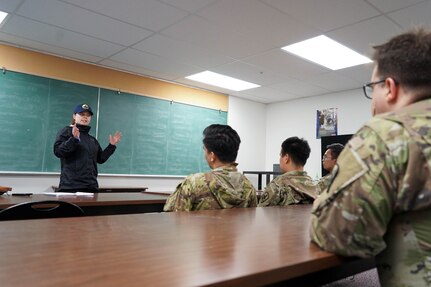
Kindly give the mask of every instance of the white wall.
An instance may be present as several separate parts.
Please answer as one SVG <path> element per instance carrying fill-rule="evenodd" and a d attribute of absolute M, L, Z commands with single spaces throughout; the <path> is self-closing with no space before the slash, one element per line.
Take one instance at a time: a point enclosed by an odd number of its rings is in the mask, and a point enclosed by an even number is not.
<path fill-rule="evenodd" d="M 310 158 L 308 159 L 305 169 L 312 178 L 321 177 L 321 147 L 320 139 L 316 139 L 316 111 L 329 108 L 338 108 L 338 134 L 353 134 L 361 127 L 363 123 L 371 117 L 370 108 L 370 100 L 366 99 L 360 89 L 337 93 L 312 97 L 279 103 L 268 104 L 266 113 L 267 117 L 266 122 L 266 153 L 265 170 L 272 170 L 272 164 L 279 162 L 279 155 L 282 143 L 287 137 L 296 136 L 306 139 L 309 143 L 311 150 Z"/>
<path fill-rule="evenodd" d="M 237 131 L 241 139 L 241 143 L 237 159 L 238 164 L 238 169 L 242 171 L 247 170 L 262 170 L 265 165 L 266 133 L 266 105 L 230 96 L 229 99 L 229 103 L 228 124 Z"/>

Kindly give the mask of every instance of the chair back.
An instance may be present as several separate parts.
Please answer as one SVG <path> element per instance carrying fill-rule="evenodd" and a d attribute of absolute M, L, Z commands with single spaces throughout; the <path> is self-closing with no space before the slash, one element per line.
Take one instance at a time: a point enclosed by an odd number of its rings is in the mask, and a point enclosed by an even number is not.
<path fill-rule="evenodd" d="M 48 200 L 42 201 L 28 202 L 17 204 L 0 211 L 0 220 L 11 220 L 32 219 L 51 218 L 84 216 L 85 214 L 83 210 L 78 206 L 72 203 L 63 201 Z"/>

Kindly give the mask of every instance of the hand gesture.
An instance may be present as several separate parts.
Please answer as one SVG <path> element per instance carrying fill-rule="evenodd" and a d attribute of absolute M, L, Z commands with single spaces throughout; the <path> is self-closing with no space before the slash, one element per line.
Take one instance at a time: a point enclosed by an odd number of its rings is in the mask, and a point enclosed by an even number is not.
<path fill-rule="evenodd" d="M 117 131 L 116 131 L 114 135 L 109 135 L 109 141 L 111 145 L 115 145 L 121 140 L 122 134 L 121 132 Z"/>
<path fill-rule="evenodd" d="M 74 138 L 79 140 L 80 136 L 80 132 L 78 128 L 77 128 L 75 123 L 72 127 L 72 134 Z"/>

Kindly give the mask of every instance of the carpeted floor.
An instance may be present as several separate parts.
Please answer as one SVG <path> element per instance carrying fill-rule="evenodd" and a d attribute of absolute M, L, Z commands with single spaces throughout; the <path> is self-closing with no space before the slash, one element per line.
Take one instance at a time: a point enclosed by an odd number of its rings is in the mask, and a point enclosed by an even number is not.
<path fill-rule="evenodd" d="M 377 270 L 376 268 L 369 270 L 337 281 L 335 281 L 325 285 L 322 285 L 322 287 L 380 287 L 381 285 L 380 286 Z"/>

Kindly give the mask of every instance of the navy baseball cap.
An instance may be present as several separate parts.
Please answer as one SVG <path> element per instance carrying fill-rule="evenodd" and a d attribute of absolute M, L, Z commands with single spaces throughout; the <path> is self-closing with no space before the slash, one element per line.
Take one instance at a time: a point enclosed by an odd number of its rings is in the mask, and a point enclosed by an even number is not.
<path fill-rule="evenodd" d="M 80 104 L 76 106 L 73 113 L 76 114 L 76 113 L 80 113 L 86 111 L 90 113 L 92 116 L 93 114 L 91 107 L 87 104 Z"/>

